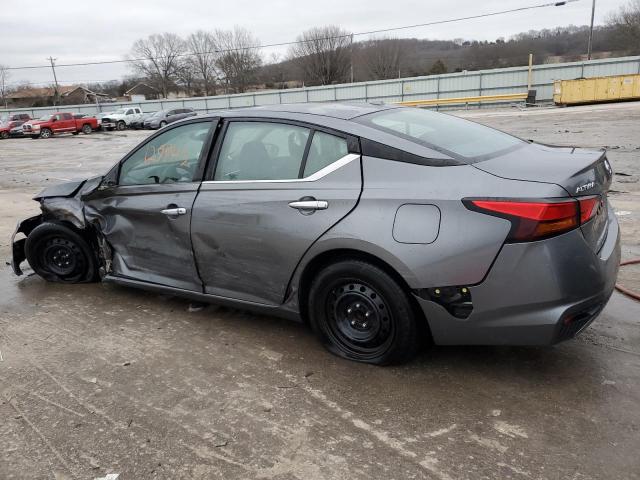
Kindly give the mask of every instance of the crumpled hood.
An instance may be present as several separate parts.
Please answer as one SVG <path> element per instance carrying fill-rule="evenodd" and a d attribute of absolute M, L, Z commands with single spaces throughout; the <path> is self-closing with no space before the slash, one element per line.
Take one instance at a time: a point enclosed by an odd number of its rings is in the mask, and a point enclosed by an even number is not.
<path fill-rule="evenodd" d="M 103 178 L 102 176 L 98 176 L 83 180 L 68 181 L 64 183 L 53 185 L 44 189 L 32 198 L 35 200 L 40 200 L 45 198 L 60 197 L 70 197 L 75 196 L 78 194 L 83 194 L 88 193 L 98 187 Z"/>

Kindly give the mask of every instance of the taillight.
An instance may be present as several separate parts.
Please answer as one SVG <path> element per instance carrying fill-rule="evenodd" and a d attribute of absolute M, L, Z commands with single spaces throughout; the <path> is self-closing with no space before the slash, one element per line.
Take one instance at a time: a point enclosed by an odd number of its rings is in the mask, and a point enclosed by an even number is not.
<path fill-rule="evenodd" d="M 596 196 L 597 197 L 589 197 L 578 200 L 580 207 L 580 223 L 583 224 L 587 222 L 593 218 L 597 213 L 600 202 L 600 198 Z"/>
<path fill-rule="evenodd" d="M 478 200 L 462 200 L 466 207 L 472 210 L 507 219 L 513 224 L 506 241 L 513 242 L 521 242 L 538 240 L 561 234 L 576 228 L 590 219 L 595 215 L 599 201 L 599 197 L 589 197 L 581 200 L 550 201 L 529 201 L 494 199 Z"/>

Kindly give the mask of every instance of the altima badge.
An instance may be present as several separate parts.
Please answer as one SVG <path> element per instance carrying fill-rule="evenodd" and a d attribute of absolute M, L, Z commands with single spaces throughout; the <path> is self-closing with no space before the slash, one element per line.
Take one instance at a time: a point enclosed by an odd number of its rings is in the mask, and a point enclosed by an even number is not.
<path fill-rule="evenodd" d="M 595 186 L 595 182 L 594 181 L 590 181 L 592 182 L 589 182 L 576 188 L 576 193 L 578 193 L 583 192 L 592 188 Z"/>

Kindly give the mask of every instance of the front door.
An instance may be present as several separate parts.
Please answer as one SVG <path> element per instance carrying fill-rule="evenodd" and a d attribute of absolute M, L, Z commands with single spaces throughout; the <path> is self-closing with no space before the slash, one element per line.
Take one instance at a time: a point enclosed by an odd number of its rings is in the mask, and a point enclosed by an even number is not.
<path fill-rule="evenodd" d="M 361 189 L 361 174 L 360 155 L 349 152 L 347 137 L 296 124 L 266 121 L 232 120 L 226 125 L 215 168 L 203 184 L 194 206 L 192 220 L 192 240 L 199 271 L 207 293 L 264 304 L 276 305 L 282 303 L 288 283 L 296 266 L 308 248 L 325 232 L 355 208 Z"/>
<path fill-rule="evenodd" d="M 208 143 L 211 128 L 217 121 L 206 120 L 187 123 L 170 128 L 153 137 L 123 160 L 120 166 L 117 185 L 97 192 L 89 199 L 85 199 L 85 206 L 88 216 L 97 218 L 102 232 L 112 249 L 112 274 L 167 286 L 202 292 L 202 284 L 198 276 L 192 252 L 190 230 L 193 203 L 200 185 L 201 175 L 201 162 Z"/>
<path fill-rule="evenodd" d="M 76 127 L 75 125 L 75 121 L 71 113 L 61 113 L 55 115 L 55 120 L 52 124 L 52 129 L 54 133 L 63 133 L 68 132 L 75 131 Z"/>

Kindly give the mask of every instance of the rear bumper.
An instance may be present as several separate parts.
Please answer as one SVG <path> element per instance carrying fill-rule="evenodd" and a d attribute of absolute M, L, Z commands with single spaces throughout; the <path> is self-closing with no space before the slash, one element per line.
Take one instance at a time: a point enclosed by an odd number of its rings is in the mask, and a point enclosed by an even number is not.
<path fill-rule="evenodd" d="M 416 297 L 424 312 L 436 344 L 533 345 L 548 345 L 574 337 L 590 324 L 604 308 L 614 289 L 620 261 L 620 237 L 618 224 L 613 211 L 609 209 L 609 221 L 606 240 L 597 254 L 588 244 L 579 229 L 557 237 L 537 242 L 504 245 L 486 278 L 478 285 L 469 287 L 474 309 L 467 319 L 456 318 L 435 302 Z"/>

